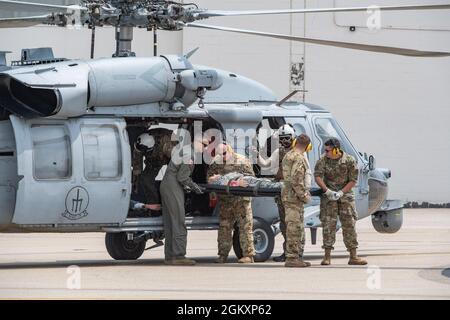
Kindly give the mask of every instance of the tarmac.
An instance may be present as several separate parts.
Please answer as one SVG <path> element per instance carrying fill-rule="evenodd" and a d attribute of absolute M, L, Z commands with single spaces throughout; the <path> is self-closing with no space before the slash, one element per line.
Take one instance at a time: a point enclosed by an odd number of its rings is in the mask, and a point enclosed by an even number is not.
<path fill-rule="evenodd" d="M 104 246 L 104 233 L 52 234 L 0 234 L 0 299 L 218 299 L 222 300 L 235 299 L 403 299 L 450 299 L 450 209 L 405 209 L 402 229 L 394 234 L 382 234 L 375 232 L 369 217 L 357 223 L 360 256 L 368 259 L 368 266 L 351 266 L 347 264 L 348 256 L 342 241 L 342 232 L 338 232 L 336 248 L 333 252 L 331 266 L 320 266 L 322 255 L 320 229 L 316 245 L 311 245 L 308 231 L 305 258 L 312 263 L 312 267 L 303 269 L 285 268 L 283 264 L 271 261 L 246 265 L 238 264 L 235 256 L 231 252 L 230 263 L 219 265 L 214 263 L 217 250 L 216 231 L 191 231 L 188 235 L 188 256 L 199 261 L 196 266 L 167 266 L 163 264 L 163 247 L 149 250 L 137 261 L 115 261 L 110 258 Z M 273 257 L 282 252 L 282 234 L 277 237 Z"/>

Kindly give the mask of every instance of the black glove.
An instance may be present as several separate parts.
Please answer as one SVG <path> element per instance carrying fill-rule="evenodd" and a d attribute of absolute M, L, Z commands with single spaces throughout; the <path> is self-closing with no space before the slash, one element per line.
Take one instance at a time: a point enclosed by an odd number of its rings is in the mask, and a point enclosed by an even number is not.
<path fill-rule="evenodd" d="M 195 192 L 197 194 L 202 194 L 204 193 L 204 189 L 194 182 L 192 180 L 184 185 L 185 189 Z"/>

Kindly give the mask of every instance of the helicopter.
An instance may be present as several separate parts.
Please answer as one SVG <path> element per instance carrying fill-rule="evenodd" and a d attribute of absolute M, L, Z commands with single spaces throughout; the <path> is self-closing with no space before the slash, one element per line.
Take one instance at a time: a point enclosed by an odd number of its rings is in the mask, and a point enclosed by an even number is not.
<path fill-rule="evenodd" d="M 312 168 L 321 155 L 325 141 L 331 137 L 340 139 L 344 151 L 357 158 L 359 169 L 358 183 L 355 188 L 358 219 L 371 216 L 374 228 L 381 233 L 396 233 L 402 226 L 402 202 L 388 199 L 388 183 L 391 173 L 389 169 L 376 168 L 374 157 L 357 151 L 335 119 L 326 109 L 312 104 L 288 101 L 296 91 L 279 101 L 271 90 L 258 82 L 235 73 L 210 67 L 192 65 L 189 60 L 196 50 L 183 55 L 162 55 L 158 57 L 136 57 L 131 48 L 134 27 L 178 32 L 185 28 L 203 28 L 389 54 L 418 57 L 446 57 L 450 53 L 317 39 L 200 24 L 195 21 L 224 16 L 367 11 L 366 7 L 281 10 L 224 11 L 202 9 L 193 3 L 179 3 L 170 1 L 92 0 L 69 6 L 0 0 L 0 9 L 46 12 L 37 16 L 0 19 L 0 28 L 27 27 L 38 24 L 60 26 L 85 25 L 92 30 L 91 57 L 94 51 L 96 28 L 108 25 L 116 28 L 116 50 L 111 58 L 80 60 L 55 58 L 50 48 L 23 49 L 22 59 L 7 66 L 3 50 L 0 55 L 0 232 L 104 232 L 106 248 L 111 257 L 118 260 L 137 259 L 145 252 L 148 239 L 156 242 L 149 249 L 163 244 L 162 217 L 135 216 L 129 209 L 134 187 L 135 158 L 133 147 L 139 134 L 157 126 L 169 126 L 191 132 L 199 122 L 203 132 L 212 128 L 219 129 L 238 153 L 251 156 L 250 138 L 242 145 L 233 144 L 236 130 L 275 131 L 284 124 L 291 124 L 297 134 L 306 133 L 312 138 L 314 147 L 309 156 Z M 272 254 L 276 236 L 279 232 L 278 213 L 273 197 L 258 197 L 256 193 L 252 201 L 256 255 L 255 261 L 266 261 Z M 190 195 L 186 223 L 189 230 L 213 230 L 218 228 L 218 213 L 214 202 L 209 195 L 200 196 Z M 311 230 L 312 242 L 316 243 L 316 231 L 320 226 L 318 197 L 305 208 L 305 226 Z M 450 9 L 450 4 L 428 5 L 384 6 L 379 11 Z M 237 257 L 241 254 L 236 231 L 233 246 Z M 202 183 L 206 178 L 199 169 L 193 180 Z M 263 169 L 255 164 L 257 176 Z"/>

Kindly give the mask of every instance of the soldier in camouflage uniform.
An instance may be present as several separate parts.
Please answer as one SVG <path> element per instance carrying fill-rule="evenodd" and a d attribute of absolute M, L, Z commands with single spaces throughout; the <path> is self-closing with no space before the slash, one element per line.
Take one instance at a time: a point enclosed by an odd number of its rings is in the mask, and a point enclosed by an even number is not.
<path fill-rule="evenodd" d="M 325 141 L 325 153 L 316 164 L 314 174 L 316 182 L 322 189 L 324 193 L 321 197 L 320 215 L 323 231 L 323 247 L 325 250 L 325 256 L 321 264 L 324 265 L 330 265 L 331 261 L 331 251 L 335 242 L 337 220 L 338 216 L 342 225 L 344 243 L 350 254 L 349 264 L 354 265 L 364 265 L 368 263 L 357 256 L 356 250 L 358 246 L 355 224 L 357 219 L 357 214 L 355 206 L 355 196 L 352 188 L 356 185 L 358 177 L 358 168 L 356 160 L 351 156 L 340 149 L 340 143 L 338 139 L 333 138 Z"/>
<path fill-rule="evenodd" d="M 243 257 L 239 259 L 239 263 L 254 263 L 253 258 L 255 254 L 253 234 L 253 221 L 251 203 L 251 197 L 238 197 L 230 195 L 220 195 L 218 205 L 219 214 L 218 247 L 218 256 L 217 263 L 225 263 L 232 246 L 232 234 L 234 223 L 237 221 L 239 229 L 239 238 Z M 234 152 L 231 147 L 224 144 L 217 145 L 217 154 L 208 170 L 208 178 L 217 175 L 223 175 L 234 172 L 250 175 L 254 175 L 252 164 L 247 158 Z"/>
<path fill-rule="evenodd" d="M 155 143 L 153 148 L 144 153 L 145 157 L 145 168 L 140 178 L 140 182 L 142 186 L 147 203 L 161 204 L 159 184 L 156 180 L 157 175 L 163 166 L 169 163 L 173 147 L 179 142 L 177 141 L 172 141 L 172 131 L 164 128 L 157 128 L 146 132 L 154 137 Z"/>
<path fill-rule="evenodd" d="M 282 161 L 284 157 L 292 148 L 295 135 L 295 131 L 291 125 L 287 124 L 278 129 L 278 137 L 280 144 L 279 148 L 275 150 L 271 157 L 278 160 L 278 170 L 275 176 L 274 181 L 278 182 L 283 180 L 282 167 Z M 283 245 L 283 253 L 279 256 L 272 259 L 276 262 L 285 262 L 286 258 L 286 232 L 285 211 L 281 196 L 276 195 L 274 199 L 277 205 L 280 219 L 280 229 L 284 240 Z M 305 186 L 308 191 L 311 187 L 312 175 L 307 156 L 305 154 L 305 158 L 307 165 L 307 172 L 305 178 Z M 271 165 L 270 159 L 265 160 L 260 155 L 258 158 L 258 164 L 266 167 Z M 302 239 L 301 239 L 299 251 L 300 256 L 303 256 L 303 251 L 305 243 L 304 233 Z"/>
<path fill-rule="evenodd" d="M 285 267 L 309 267 L 311 263 L 303 261 L 304 237 L 304 204 L 310 202 L 310 196 L 309 191 L 305 185 L 305 178 L 308 168 L 308 164 L 303 153 L 304 153 L 310 144 L 310 139 L 306 134 L 302 134 L 296 138 L 295 147 L 286 154 L 282 162 L 283 186 L 281 193 L 281 197 L 284 205 L 286 229 L 286 258 Z"/>
<path fill-rule="evenodd" d="M 275 181 L 282 181 L 283 179 L 282 162 L 285 156 L 292 148 L 292 143 L 295 136 L 295 132 L 293 128 L 289 125 L 284 125 L 278 130 L 279 136 L 280 146 L 278 150 L 278 160 L 279 162 L 278 171 L 275 177 Z M 283 245 L 283 253 L 279 256 L 272 259 L 276 262 L 284 262 L 286 259 L 286 232 L 285 211 L 284 207 L 280 194 L 280 196 L 275 196 L 275 201 L 277 205 L 280 219 L 280 228 L 284 240 Z M 304 238 L 302 242 L 304 245 Z"/>

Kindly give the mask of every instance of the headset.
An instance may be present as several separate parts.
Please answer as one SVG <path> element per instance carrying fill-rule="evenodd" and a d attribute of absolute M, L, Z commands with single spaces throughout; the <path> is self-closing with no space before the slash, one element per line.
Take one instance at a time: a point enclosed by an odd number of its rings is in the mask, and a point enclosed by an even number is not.
<path fill-rule="evenodd" d="M 332 138 L 327 141 L 333 147 L 332 151 L 332 155 L 334 156 L 338 156 L 342 155 L 342 150 L 340 148 L 340 144 L 339 140 L 335 138 Z"/>
<path fill-rule="evenodd" d="M 295 139 L 297 138 L 293 139 L 291 146 L 292 149 L 294 149 L 297 143 L 297 139 Z"/>
<path fill-rule="evenodd" d="M 306 147 L 305 152 L 309 152 L 311 151 L 313 147 L 311 141 Z M 296 138 L 294 139 L 293 140 L 291 148 L 292 146 L 292 149 L 296 146 L 297 142 L 297 138 Z"/>

